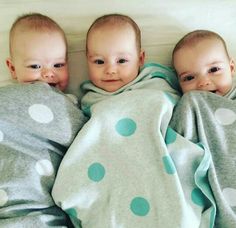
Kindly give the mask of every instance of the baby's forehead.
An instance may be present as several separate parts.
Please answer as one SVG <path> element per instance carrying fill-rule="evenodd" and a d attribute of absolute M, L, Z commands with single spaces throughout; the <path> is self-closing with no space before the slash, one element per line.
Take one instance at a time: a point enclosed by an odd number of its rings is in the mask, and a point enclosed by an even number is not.
<path fill-rule="evenodd" d="M 225 48 L 224 44 L 220 39 L 214 38 L 208 38 L 200 39 L 200 38 L 197 40 L 192 41 L 194 42 L 187 42 L 182 45 L 177 49 L 175 51 L 173 54 L 173 58 L 180 55 L 180 54 L 192 52 L 194 54 L 195 52 L 196 56 L 199 52 L 206 54 L 206 52 L 204 51 L 211 50 L 216 50 L 216 51 L 227 55 L 227 51 Z"/>
<path fill-rule="evenodd" d="M 208 37 L 206 38 L 196 38 L 192 40 L 187 41 L 189 42 L 183 43 L 183 45 L 178 49 L 187 48 L 196 48 L 200 47 L 204 45 L 208 45 L 208 44 L 212 46 L 220 46 L 224 49 L 225 49 L 224 44 L 221 40 L 216 37 Z"/>
<path fill-rule="evenodd" d="M 135 32 L 134 28 L 127 22 L 121 23 L 115 23 L 108 22 L 106 23 L 101 24 L 97 25 L 96 25 L 90 29 L 89 36 L 92 33 L 100 32 L 105 31 L 118 31 L 131 30 Z"/>
<path fill-rule="evenodd" d="M 12 33 L 10 37 L 10 45 L 14 46 L 17 43 L 24 40 L 28 42 L 32 40 L 33 39 L 34 40 L 38 38 L 39 40 L 40 38 L 40 37 L 44 39 L 49 39 L 47 38 L 53 37 L 58 40 L 59 38 L 66 46 L 66 41 L 62 33 L 58 30 L 44 29 L 45 28 L 40 29 L 36 29 L 32 27 L 21 25 L 17 27 L 16 28 Z M 29 40 L 30 38 L 31 40 Z"/>

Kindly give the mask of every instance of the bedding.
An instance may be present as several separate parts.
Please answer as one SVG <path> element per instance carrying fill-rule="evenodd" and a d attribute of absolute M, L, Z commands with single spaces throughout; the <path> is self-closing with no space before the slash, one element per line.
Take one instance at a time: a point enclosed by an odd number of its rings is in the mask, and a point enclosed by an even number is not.
<path fill-rule="evenodd" d="M 218 1 L 207 0 L 203 2 L 199 1 L 146 0 L 137 2 L 136 0 L 122 1 L 113 1 L 101 0 L 97 2 L 91 1 L 57 0 L 56 5 L 54 0 L 26 0 L 18 1 L 0 0 L 0 7 L 0 87 L 12 83 L 10 74 L 4 62 L 9 55 L 9 46 L 8 37 L 10 28 L 16 17 L 25 13 L 34 12 L 45 14 L 51 17 L 61 25 L 65 32 L 68 40 L 68 56 L 70 75 L 70 80 L 67 92 L 81 97 L 82 93 L 79 87 L 81 82 L 88 79 L 88 72 L 86 62 L 85 40 L 87 30 L 95 18 L 104 14 L 117 12 L 128 15 L 134 19 L 140 27 L 142 34 L 142 46 L 146 54 L 146 61 L 159 63 L 169 66 L 171 65 L 171 52 L 177 41 L 186 33 L 196 29 L 210 29 L 220 34 L 226 40 L 230 56 L 236 57 L 236 33 L 234 29 L 236 22 L 236 0 Z M 11 136 L 12 143 L 2 144 L 6 137 L 5 130 L 0 129 L 0 153 L 8 153 L 9 157 L 0 158 L 0 169 L 7 170 L 1 178 L 0 201 L 0 227 L 26 227 L 30 224 L 34 227 L 46 227 L 52 224 L 59 226 L 64 226 L 66 217 L 60 208 L 56 207 L 48 193 L 52 186 L 54 174 L 46 181 L 47 176 L 42 175 L 34 179 L 32 172 L 26 173 L 31 176 L 29 181 L 25 180 L 25 163 L 30 159 L 27 165 L 33 168 L 31 162 L 35 163 L 37 152 L 41 146 L 46 145 L 47 151 L 43 152 L 43 157 L 51 156 L 54 160 L 55 172 L 66 150 L 72 141 L 80 124 L 77 124 L 67 144 L 64 142 L 62 121 L 58 124 L 58 128 L 52 131 L 46 128 L 47 123 L 40 123 L 40 127 L 31 131 L 29 126 L 19 118 L 15 110 L 23 111 L 19 105 L 23 103 L 18 96 L 9 96 L 9 90 L 16 95 L 15 87 L 0 88 L 1 115 L 5 112 L 3 106 L 9 111 L 8 102 L 11 108 L 10 112 L 4 114 L 4 118 L 8 117 L 10 122 L 13 116 L 17 117 L 12 124 L 4 123 L 16 127 L 12 130 L 7 131 L 7 137 Z M 159 135 L 162 139 L 157 139 L 163 143 L 158 148 L 158 154 L 152 153 L 143 161 L 148 163 L 144 169 L 140 163 L 139 154 L 131 155 L 127 159 L 115 157 L 118 167 L 127 179 L 120 178 L 123 183 L 128 183 L 132 188 L 129 193 L 135 192 L 134 188 L 144 190 L 158 202 L 162 203 L 153 209 L 150 207 L 148 215 L 155 210 L 160 218 L 166 212 L 173 211 L 188 215 L 185 209 L 187 204 L 192 211 L 197 208 L 192 204 L 184 203 L 191 201 L 188 186 L 197 184 L 197 190 L 192 193 L 199 194 L 204 193 L 209 201 L 196 201 L 199 205 L 204 204 L 193 220 L 193 225 L 205 221 L 207 225 L 213 223 L 215 210 L 214 201 L 211 196 L 208 183 L 208 178 L 205 174 L 212 159 L 208 144 L 211 138 L 206 135 L 204 147 L 197 140 L 193 142 L 182 137 L 169 126 L 169 120 L 173 107 L 169 107 L 166 103 L 167 96 L 159 90 L 156 101 L 163 103 L 163 115 L 154 111 L 158 108 L 152 104 L 150 98 L 146 101 L 147 95 L 135 100 L 135 105 L 131 103 L 130 107 L 137 106 L 146 102 L 151 105 L 143 113 L 153 110 L 148 117 L 157 118 L 155 123 L 159 124 Z M 235 207 L 235 192 L 233 187 L 223 188 L 216 183 L 223 184 L 216 176 L 216 168 L 211 163 L 211 185 L 215 186 L 213 190 L 216 201 L 220 203 L 218 208 L 216 224 L 222 224 L 229 215 L 230 225 L 235 226 L 235 219 L 234 215 Z M 38 96 L 29 94 L 23 98 L 29 102 L 30 97 L 48 102 L 63 115 L 61 107 L 45 99 L 45 94 L 54 94 L 61 104 L 66 103 L 61 94 L 44 86 L 43 93 L 37 90 Z M 156 163 L 159 169 L 165 167 L 161 161 L 161 155 L 169 154 L 174 165 L 175 174 L 169 174 L 163 171 L 157 174 L 152 164 Z M 110 200 L 109 195 L 114 196 L 114 202 L 118 201 L 115 195 L 118 183 L 115 179 L 108 187 L 107 193 L 102 200 Z M 95 133 L 101 129 L 106 123 L 100 122 L 112 117 L 106 113 L 104 118 L 99 115 Z M 74 212 L 73 205 L 61 204 L 69 211 L 70 217 L 79 223 L 75 218 L 82 218 Z M 6 186 L 13 190 L 18 189 L 16 199 L 9 198 L 3 188 Z M 157 177 L 160 183 L 163 177 L 163 184 L 158 185 L 155 179 L 153 186 L 159 190 L 158 195 L 153 197 L 154 190 L 150 191 L 151 180 Z M 132 158 L 134 161 L 131 175 L 140 182 L 134 183 L 128 179 L 130 175 L 127 165 L 131 163 Z M 18 140 L 21 146 L 15 150 L 20 150 L 21 155 L 17 160 L 11 150 L 16 147 Z M 217 135 L 220 141 L 224 136 L 226 142 L 233 141 L 233 134 L 228 137 L 222 132 Z M 141 176 L 135 168 L 135 164 L 139 168 L 145 170 L 145 174 L 151 179 L 146 183 L 145 175 Z M 230 177 L 226 175 L 227 171 L 226 165 L 218 175 L 228 181 Z M 32 179 L 32 190 L 26 196 L 23 194 L 24 186 L 28 186 Z M 118 98 L 122 96 L 126 99 L 125 95 L 120 94 L 116 100 L 112 95 L 107 102 L 115 100 L 120 108 Z M 175 121 L 174 127 L 184 121 L 180 115 Z M 91 103 L 92 120 L 95 121 L 93 107 L 99 106 Z M 186 132 L 191 131 L 191 125 L 195 124 L 190 121 L 190 125 L 185 126 Z M 168 94 L 173 94 L 177 101 L 178 95 L 171 89 Z M 88 122 L 83 131 L 85 135 L 90 125 Z M 36 139 L 43 142 L 32 145 L 30 140 L 37 141 Z M 134 216 L 134 220 L 142 220 L 144 216 Z M 136 92 L 131 89 L 130 94 L 141 93 L 139 88 Z M 24 146 L 28 147 L 29 154 L 23 152 Z M 169 193 L 166 198 L 160 193 L 161 189 L 165 193 Z M 215 124 L 215 116 L 213 120 L 209 120 L 207 124 Z M 172 218 L 172 213 L 169 220 L 164 216 L 166 222 L 165 227 Z M 52 140 L 46 139 L 49 134 L 54 136 Z M 15 176 L 19 175 L 16 180 L 10 172 L 11 168 Z M 91 140 L 92 148 L 98 141 Z M 24 144 L 18 138 L 23 134 Z M 192 185 L 190 181 L 194 172 L 194 181 Z M 128 188 L 122 187 L 121 192 L 126 192 Z M 169 89 L 168 85 L 164 83 L 163 89 Z M 130 145 L 127 140 L 132 137 L 125 138 L 125 144 Z M 124 214 L 119 214 L 119 223 Z M 115 216 L 112 223 L 118 224 Z M 12 156 L 16 164 L 10 163 Z M 165 80 L 157 77 L 162 84 Z M 146 146 L 137 144 L 140 149 Z M 181 216 L 177 217 L 173 221 L 178 221 Z M 67 118 L 71 118 L 65 109 Z M 58 141 L 58 137 L 63 140 L 59 144 Z M 110 103 L 107 107 L 115 108 Z M 231 174 L 230 182 L 235 175 Z M 31 132 L 35 139 L 31 140 Z M 181 210 L 175 206 L 180 204 Z M 29 155 L 35 150 L 34 156 Z M 203 210 L 202 218 L 198 219 Z M 76 147 L 76 141 L 71 150 Z M 139 152 L 143 157 L 145 152 Z M 142 112 L 138 111 L 141 119 Z M 89 215 L 90 210 L 84 211 Z M 189 113 L 196 112 L 196 108 Z M 33 212 L 32 205 L 36 205 Z M 34 191 L 38 194 L 29 194 Z M 172 137 L 176 143 L 172 143 Z M 221 160 L 217 158 L 217 164 Z M 38 186 L 34 185 L 38 180 Z M 176 204 L 173 198 L 178 200 Z M 6 203 L 10 199 L 11 204 Z M 169 85 L 175 86 L 174 82 Z M 156 89 L 162 90 L 161 86 Z M 212 218 L 210 223 L 207 219 Z M 196 135 L 193 139 L 200 137 Z M 112 159 L 111 164 L 116 161 Z M 190 169 L 188 173 L 185 168 Z M 20 200 L 21 195 L 25 197 Z M 27 130 L 22 130 L 27 126 Z M 144 142 L 144 138 L 139 141 Z M 229 192 L 229 196 L 224 195 Z M 157 201 L 157 196 L 161 198 Z M 165 208 L 161 208 L 164 203 Z M 225 212 L 230 213 L 225 216 Z M 64 184 L 69 183 L 65 180 Z M 84 153 L 83 160 L 86 157 Z M 127 215 L 124 220 L 128 219 Z M 38 167 L 43 167 L 43 164 Z"/>
<path fill-rule="evenodd" d="M 0 227 L 8 228 L 47 227 L 71 227 L 70 221 L 62 210 L 56 206 L 51 196 L 51 191 L 60 161 L 79 130 L 83 125 L 87 119 L 80 110 L 66 95 L 47 84 L 38 82 L 33 84 L 15 84 L 0 88 L 0 158 Z"/>
<path fill-rule="evenodd" d="M 67 212 L 74 226 L 86 228 L 105 227 L 139 228 L 148 227 L 177 227 L 181 228 L 214 227 L 215 205 L 206 176 L 211 157 L 207 150 L 198 143 L 193 143 L 174 132 L 169 126 L 174 106 L 179 99 L 179 95 L 176 75 L 172 69 L 159 64 L 150 64 L 145 65 L 136 79 L 116 92 L 110 93 L 95 87 L 88 81 L 82 84 L 82 91 L 86 94 L 82 99 L 82 109 L 90 118 L 78 134 L 68 150 L 61 163 L 52 192 L 53 197 L 57 205 Z"/>
<path fill-rule="evenodd" d="M 236 160 L 235 156 L 236 146 L 235 142 L 236 136 L 235 126 L 236 114 L 236 108 L 235 104 L 236 100 L 236 92 L 234 88 L 226 98 L 215 94 L 207 92 L 192 92 L 185 94 L 177 105 L 171 121 L 171 125 L 175 130 L 181 134 L 187 139 L 195 143 L 198 142 L 202 142 L 211 153 L 212 159 L 208 174 L 209 181 L 216 203 L 217 207 L 216 222 L 215 226 L 220 227 L 229 228 L 236 227 L 236 180 L 234 175 L 235 171 Z"/>

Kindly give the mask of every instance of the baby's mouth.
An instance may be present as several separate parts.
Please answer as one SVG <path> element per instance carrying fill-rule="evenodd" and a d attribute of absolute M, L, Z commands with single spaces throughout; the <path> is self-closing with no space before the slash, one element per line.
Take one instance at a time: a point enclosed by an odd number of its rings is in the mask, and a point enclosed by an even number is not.
<path fill-rule="evenodd" d="M 217 90 L 213 90 L 209 92 L 216 93 L 217 91 Z"/>
<path fill-rule="evenodd" d="M 56 87 L 57 83 L 48 83 L 50 86 L 55 87 Z"/>

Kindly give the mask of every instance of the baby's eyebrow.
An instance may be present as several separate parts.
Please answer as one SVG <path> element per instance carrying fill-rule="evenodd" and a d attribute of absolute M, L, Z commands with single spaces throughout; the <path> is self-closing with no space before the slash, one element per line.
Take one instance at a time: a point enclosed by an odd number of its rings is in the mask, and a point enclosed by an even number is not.
<path fill-rule="evenodd" d="M 185 71 L 183 73 L 182 71 L 179 75 L 178 73 L 179 77 L 181 77 L 186 75 L 193 74 L 191 72 Z"/>
<path fill-rule="evenodd" d="M 213 61 L 212 63 L 208 64 L 209 66 L 212 65 L 221 64 L 225 62 L 221 61 Z"/>
<path fill-rule="evenodd" d="M 88 57 L 89 59 L 94 58 L 102 58 L 102 56 L 97 54 L 92 54 L 88 55 Z"/>

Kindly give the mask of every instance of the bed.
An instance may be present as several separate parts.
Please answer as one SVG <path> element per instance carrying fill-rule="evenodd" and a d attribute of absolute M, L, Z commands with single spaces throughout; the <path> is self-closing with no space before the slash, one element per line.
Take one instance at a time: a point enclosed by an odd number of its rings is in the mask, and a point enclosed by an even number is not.
<path fill-rule="evenodd" d="M 5 62 L 9 55 L 8 48 L 8 35 L 11 25 L 17 16 L 30 12 L 37 12 L 48 15 L 60 24 L 65 31 L 69 46 L 69 59 L 70 81 L 66 93 L 71 93 L 81 98 L 80 84 L 88 79 L 85 52 L 85 43 L 86 31 L 96 17 L 109 13 L 120 13 L 129 15 L 137 22 L 142 32 L 142 47 L 146 53 L 146 67 L 153 63 L 171 67 L 171 52 L 176 42 L 187 32 L 197 29 L 207 29 L 216 31 L 225 39 L 231 56 L 236 57 L 236 33 L 234 29 L 236 22 L 236 4 L 235 0 L 215 1 L 211 0 L 201 1 L 189 1 L 131 0 L 127 2 L 114 0 L 113 1 L 101 0 L 99 2 L 80 0 L 75 1 L 71 0 L 46 1 L 40 0 L 0 0 L 0 99 L 1 103 L 0 116 L 0 170 L 1 174 L 0 191 L 0 227 L 66 227 L 81 226 L 81 222 L 77 218 L 73 203 L 54 202 L 51 196 L 51 192 L 60 162 L 68 149 L 73 154 L 77 134 L 81 129 L 88 118 L 81 116 L 80 110 L 75 108 L 62 93 L 40 83 L 27 88 L 23 87 L 18 88 L 12 81 Z M 124 225 L 116 221 L 105 227 L 165 227 L 209 227 L 213 227 L 214 220 L 217 215 L 217 207 L 211 190 L 200 183 L 205 182 L 210 164 L 210 154 L 204 152 L 206 148 L 196 142 L 190 142 L 191 136 L 187 139 L 178 134 L 178 139 L 184 147 L 176 147 L 171 144 L 172 136 L 172 130 L 164 118 L 159 115 L 158 123 L 162 125 L 161 132 L 165 144 L 161 151 L 162 156 L 169 161 L 169 157 L 164 156 L 170 154 L 178 174 L 177 178 L 167 183 L 165 187 L 180 186 L 184 183 L 190 183 L 185 178 L 185 172 L 190 171 L 180 168 L 183 161 L 178 158 L 179 152 L 186 151 L 186 147 L 190 148 L 194 155 L 193 157 L 183 156 L 185 160 L 190 162 L 194 167 L 195 183 L 207 199 L 204 205 L 200 202 L 201 210 L 191 207 L 187 202 L 180 203 L 186 199 L 186 191 L 180 188 L 179 203 L 170 208 L 166 207 L 165 200 L 160 202 L 161 211 L 157 218 L 163 218 L 162 222 L 148 223 L 140 222 L 141 215 L 137 220 L 124 220 L 126 214 L 120 213 L 119 221 L 123 221 Z M 171 105 L 165 103 L 166 95 L 160 92 L 158 98 L 163 105 L 170 120 L 175 105 L 178 99 Z M 235 191 L 231 191 L 232 210 L 232 223 L 223 223 L 224 227 L 235 227 Z M 21 170 L 25 165 L 31 170 L 36 170 L 38 175 L 31 175 L 32 179 L 27 179 L 27 172 L 21 172 L 17 180 L 10 178 Z M 169 94 L 176 96 L 177 87 L 167 80 L 157 76 L 160 83 L 166 83 L 171 87 L 165 88 Z M 176 219 L 169 223 L 167 211 L 178 211 L 178 205 L 183 206 L 179 213 L 174 213 Z M 61 106 L 56 103 L 50 103 L 44 98 L 45 94 L 56 99 Z M 88 221 L 84 227 L 94 227 L 96 223 L 96 217 Z M 41 110 L 47 113 L 46 119 L 34 114 Z M 7 195 L 6 188 L 11 189 L 13 198 Z M 32 191 L 25 193 L 27 186 L 33 185 Z M 32 123 L 25 121 L 25 115 L 30 116 Z M 154 158 L 151 154 L 145 162 L 149 163 Z M 174 171 L 167 165 L 166 169 L 169 174 Z M 60 115 L 65 116 L 66 122 L 61 121 Z M 143 189 L 153 197 L 154 192 Z M 191 160 L 194 156 L 198 157 L 196 166 L 195 160 Z M 27 90 L 27 97 L 23 95 L 23 90 Z M 58 110 L 57 114 L 53 115 L 53 110 Z M 199 172 L 199 167 L 206 172 Z M 185 211 L 190 208 L 191 214 Z M 42 148 L 46 148 L 40 156 Z M 53 126 L 52 118 L 57 127 Z M 105 221 L 101 220 L 98 227 Z M 223 227 L 219 221 L 218 227 Z M 35 90 L 42 92 L 35 94 Z M 8 137 L 7 143 L 3 141 Z M 141 187 L 137 182 L 136 187 Z M 162 90 L 158 86 L 156 90 Z M 37 107 L 33 101 L 37 101 Z M 154 187 L 159 184 L 155 182 Z M 43 104 L 47 103 L 48 107 Z M 170 194 L 174 194 L 174 190 Z M 103 200 L 107 200 L 106 196 Z"/>

